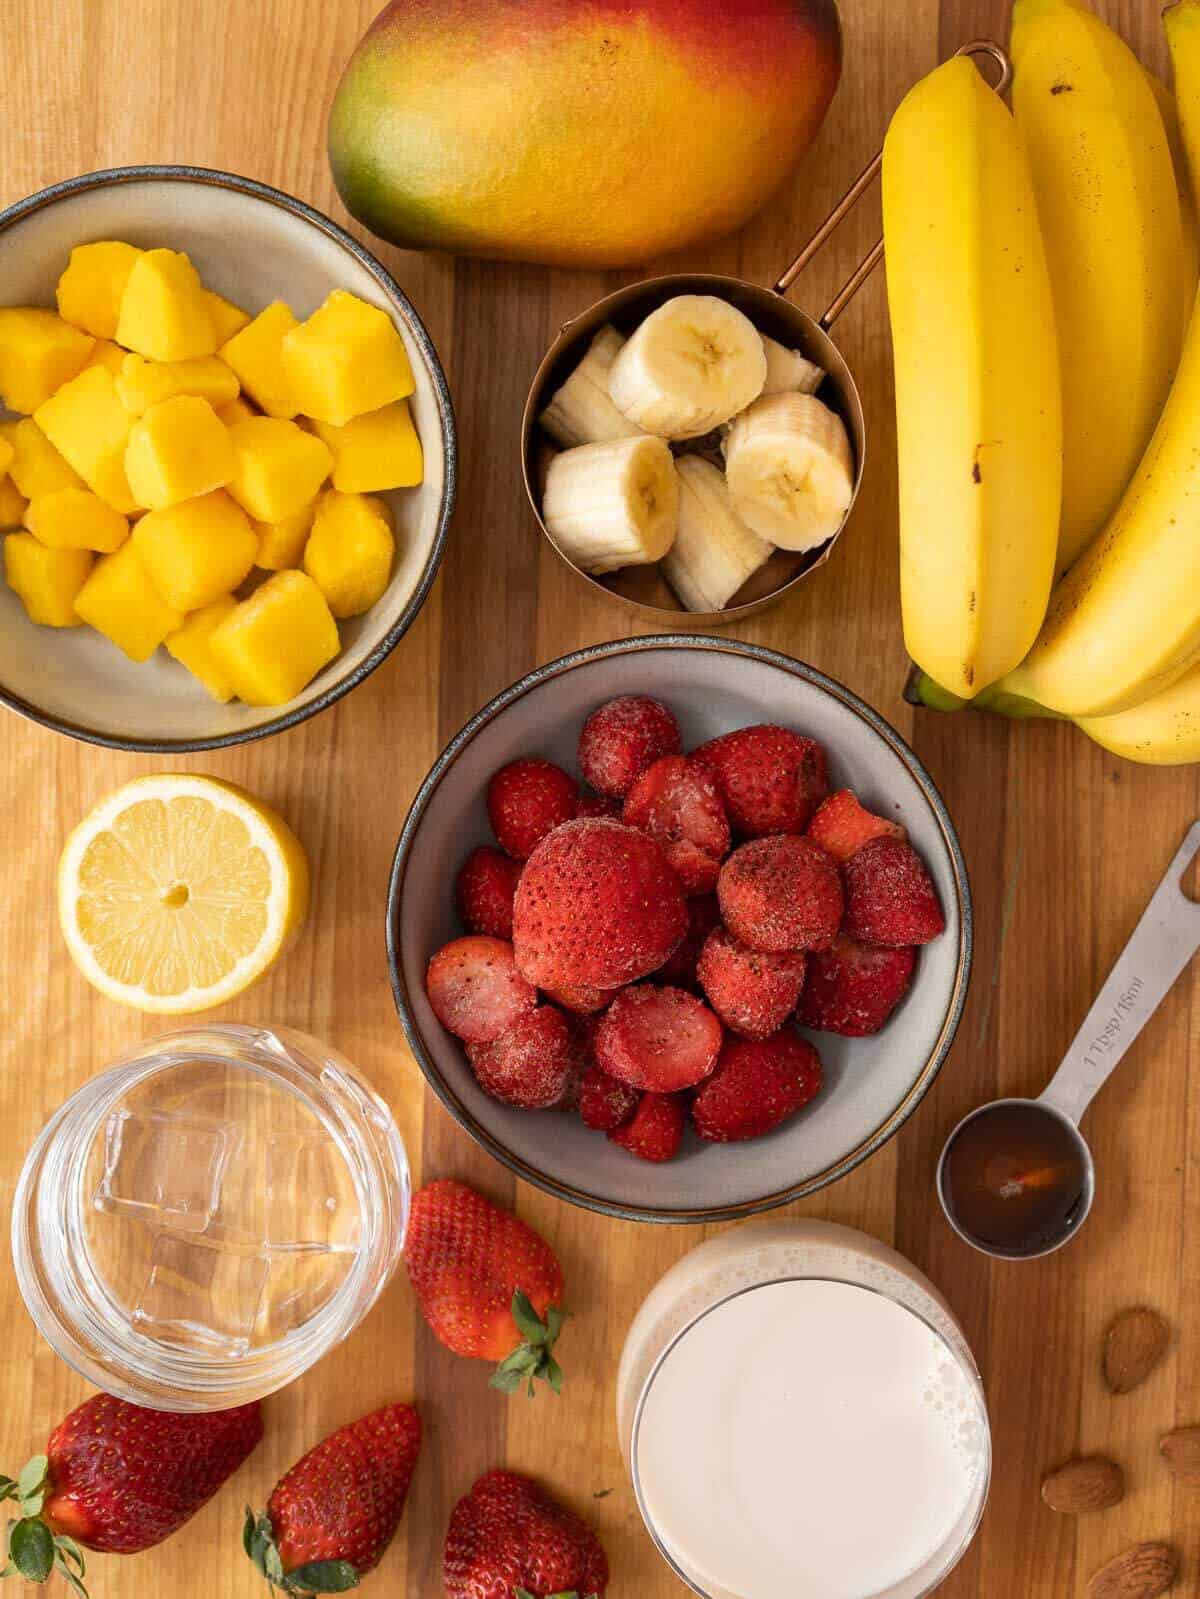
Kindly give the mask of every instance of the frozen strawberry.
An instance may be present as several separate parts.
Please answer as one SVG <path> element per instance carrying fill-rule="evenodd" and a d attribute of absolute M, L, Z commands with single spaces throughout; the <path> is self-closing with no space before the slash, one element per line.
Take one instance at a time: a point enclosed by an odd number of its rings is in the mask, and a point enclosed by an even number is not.
<path fill-rule="evenodd" d="M 591 794 L 585 794 L 580 797 L 576 811 L 577 817 L 621 818 L 622 802 L 619 797 Z"/>
<path fill-rule="evenodd" d="M 470 936 L 451 941 L 432 957 L 426 971 L 426 991 L 432 1010 L 445 1028 L 468 1043 L 487 1043 L 509 1030 L 523 1014 L 533 1010 L 537 1003 L 536 989 L 516 969 L 512 944 L 494 937 Z"/>
<path fill-rule="evenodd" d="M 513 902 L 521 870 L 520 863 L 492 846 L 480 846 L 471 852 L 460 870 L 456 883 L 456 898 L 460 916 L 469 932 L 511 940 Z"/>
<path fill-rule="evenodd" d="M 719 865 L 730 849 L 730 828 L 721 797 L 709 772 L 681 755 L 662 757 L 645 770 L 626 796 L 622 817 L 625 823 L 648 833 L 661 845 L 689 895 L 712 893 L 719 873 Z"/>
<path fill-rule="evenodd" d="M 724 925 L 743 943 L 762 952 L 827 948 L 839 930 L 843 909 L 842 883 L 835 863 L 817 846 L 803 837 L 782 836 L 756 839 L 740 846 L 723 865 L 718 885 L 718 900 Z"/>
<path fill-rule="evenodd" d="M 698 1091 L 692 1106 L 692 1121 L 699 1136 L 708 1142 L 734 1142 L 761 1136 L 781 1125 L 812 1099 L 822 1087 L 823 1075 L 819 1055 L 810 1043 L 787 1029 L 759 1042 L 727 1037 L 714 1072 Z"/>
<path fill-rule="evenodd" d="M 698 963 L 698 978 L 709 1002 L 725 1026 L 743 1037 L 762 1040 L 777 1032 L 794 1009 L 805 981 L 806 958 L 800 951 L 758 952 L 743 944 L 721 927 L 709 934 Z"/>
<path fill-rule="evenodd" d="M 913 948 L 886 948 L 863 945 L 841 935 L 828 950 L 816 952 L 810 957 L 809 972 L 796 1016 L 801 1025 L 850 1037 L 863 1037 L 879 1032 L 909 987 L 915 963 Z"/>
<path fill-rule="evenodd" d="M 608 1073 L 635 1087 L 658 1093 L 672 1093 L 700 1082 L 712 1071 L 722 1044 L 723 1030 L 717 1017 L 700 999 L 680 989 L 643 984 L 621 990 L 605 1013 L 597 1029 L 595 1044 L 597 1061 Z"/>
<path fill-rule="evenodd" d="M 610 1131 L 626 1124 L 633 1116 L 642 1098 L 640 1091 L 612 1076 L 598 1065 L 594 1065 L 585 1073 L 580 1087 L 578 1108 L 584 1124 L 595 1131 Z"/>
<path fill-rule="evenodd" d="M 705 766 L 714 778 L 736 835 L 743 838 L 802 832 L 815 808 L 828 794 L 827 760 L 822 746 L 811 739 L 775 725 L 759 725 L 740 729 L 707 742 L 692 753 L 692 760 Z"/>
<path fill-rule="evenodd" d="M 546 1109 L 562 1103 L 575 1064 L 574 1041 L 565 1016 L 552 1005 L 543 1005 L 519 1017 L 512 1027 L 493 1041 L 471 1046 L 469 1053 L 472 1069 L 483 1090 L 499 1101 L 523 1109 Z"/>
<path fill-rule="evenodd" d="M 563 984 L 555 988 L 545 990 L 546 997 L 566 1010 L 578 1015 L 588 1016 L 593 1015 L 603 1010 L 613 996 L 611 991 L 582 985 Z"/>
<path fill-rule="evenodd" d="M 643 771 L 660 757 L 681 752 L 682 745 L 678 724 L 669 709 L 654 699 L 642 696 L 621 696 L 602 705 L 587 718 L 580 737 L 577 756 L 585 779 L 599 794 L 623 798 Z"/>
<path fill-rule="evenodd" d="M 540 841 L 555 828 L 575 816 L 578 799 L 578 785 L 566 772 L 549 761 L 533 758 L 513 761 L 496 772 L 488 782 L 487 807 L 492 829 L 501 847 L 517 861 L 526 860 Z"/>
<path fill-rule="evenodd" d="M 866 810 L 851 789 L 841 789 L 832 794 L 819 805 L 807 829 L 807 835 L 841 865 L 872 839 L 884 836 L 905 839 L 907 834 L 900 824 L 880 817 Z"/>
<path fill-rule="evenodd" d="M 681 886 L 659 846 L 644 834 L 609 819 L 583 819 L 561 825 L 538 846 L 522 873 L 514 908 L 514 942 L 519 970 L 530 982 L 547 989 L 578 985 L 614 990 L 659 968 L 679 944 L 687 929 L 687 909 Z"/>
<path fill-rule="evenodd" d="M 684 1097 L 676 1094 L 645 1093 L 631 1119 L 623 1125 L 608 1132 L 608 1138 L 631 1154 L 649 1162 L 660 1163 L 672 1160 L 678 1153 L 682 1139 L 686 1117 Z"/>
<path fill-rule="evenodd" d="M 711 931 L 720 924 L 720 911 L 715 895 L 693 896 L 687 900 L 688 930 L 683 940 L 665 964 L 653 974 L 654 980 L 676 986 L 697 987 L 697 963 L 704 943 Z"/>
<path fill-rule="evenodd" d="M 599 1018 L 595 1015 L 588 1015 L 564 1012 L 570 1039 L 570 1066 L 563 1093 L 557 1108 L 564 1111 L 572 1111 L 579 1107 L 582 1084 L 587 1073 L 595 1064 L 594 1040 Z"/>
<path fill-rule="evenodd" d="M 945 922 L 936 891 L 921 859 L 907 842 L 887 837 L 875 839 L 856 853 L 844 867 L 846 894 L 845 934 L 861 942 L 895 947 L 926 944 L 944 931 Z"/>

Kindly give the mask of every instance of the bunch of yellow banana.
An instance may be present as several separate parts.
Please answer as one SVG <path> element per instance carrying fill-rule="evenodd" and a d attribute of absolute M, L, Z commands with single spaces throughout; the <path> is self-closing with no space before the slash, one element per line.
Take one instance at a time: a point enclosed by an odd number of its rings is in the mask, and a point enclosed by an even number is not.
<path fill-rule="evenodd" d="M 1095 741 L 1134 760 L 1171 763 L 1200 759 L 1200 315 L 1193 316 L 1198 263 L 1195 194 L 1200 187 L 1200 0 L 1177 0 L 1164 15 L 1175 71 L 1175 97 L 1146 73 L 1124 42 L 1077 0 L 1016 0 L 1013 19 L 1014 141 L 1027 162 L 1053 312 L 1049 329 L 1034 323 L 1036 335 L 1058 351 L 1059 370 L 1049 371 L 1044 357 L 1027 370 L 1026 415 L 1050 420 L 1037 444 L 995 406 L 1002 355 L 965 371 L 963 351 L 998 350 L 999 328 L 1016 334 L 1015 361 L 1028 361 L 1028 331 L 1013 319 L 1037 312 L 1038 293 L 974 300 L 978 321 L 918 327 L 911 316 L 910 266 L 895 257 L 922 227 L 935 239 L 957 209 L 958 261 L 943 263 L 943 276 L 979 287 L 992 272 L 978 251 L 997 242 L 1027 270 L 1032 248 L 1022 218 L 1010 214 L 1020 190 L 978 160 L 967 195 L 935 182 L 918 194 L 913 169 L 888 190 L 885 146 L 885 222 L 892 291 L 901 461 L 902 594 L 909 654 L 949 695 L 1002 709 L 1023 702 L 1074 721 Z M 988 440 L 1002 440 L 1007 475 L 1000 498 L 978 495 L 977 516 L 962 516 L 962 422 L 938 426 L 938 401 L 944 414 L 963 409 L 983 446 L 981 491 L 987 487 Z M 926 121 L 925 139 L 955 137 L 971 163 L 979 152 L 977 128 L 944 102 L 941 122 Z M 1059 580 L 1024 659 L 1011 653 L 1023 635 L 1054 543 Z M 978 552 L 991 548 L 991 586 L 960 591 L 964 565 L 985 576 Z M 941 391 L 924 399 L 925 438 L 913 432 L 915 377 Z M 1062 432 L 1048 461 L 1054 398 L 1061 398 Z M 1061 494 L 1048 535 L 1046 507 L 1061 464 Z M 979 213 L 1001 202 L 988 239 Z M 923 573 L 922 595 L 904 582 L 905 568 Z M 974 673 L 960 667 L 975 637 Z M 905 478 L 922 483 L 920 498 L 905 492 Z"/>

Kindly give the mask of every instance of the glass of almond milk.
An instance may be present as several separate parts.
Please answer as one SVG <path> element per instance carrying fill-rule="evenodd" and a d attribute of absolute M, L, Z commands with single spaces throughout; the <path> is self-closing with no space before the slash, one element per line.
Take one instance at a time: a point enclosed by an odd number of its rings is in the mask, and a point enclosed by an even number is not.
<path fill-rule="evenodd" d="M 938 1585 L 960 1559 L 978 1526 L 988 1491 L 991 1455 L 989 1426 L 981 1379 L 959 1324 L 936 1288 L 900 1254 L 861 1232 L 817 1220 L 748 1223 L 712 1239 L 685 1256 L 655 1285 L 627 1335 L 618 1377 L 618 1422 L 622 1447 L 646 1528 L 675 1573 L 706 1599 L 921 1599 Z"/>

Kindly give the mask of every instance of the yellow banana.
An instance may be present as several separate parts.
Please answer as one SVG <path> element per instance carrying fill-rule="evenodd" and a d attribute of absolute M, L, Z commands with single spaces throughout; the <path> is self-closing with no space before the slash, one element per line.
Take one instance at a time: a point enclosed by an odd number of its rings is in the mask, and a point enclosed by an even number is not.
<path fill-rule="evenodd" d="M 1076 725 L 1095 742 L 1115 754 L 1136 762 L 1158 765 L 1178 765 L 1200 761 L 1200 669 L 1199 665 L 1193 667 L 1171 686 L 1135 707 L 1106 717 L 1076 717 Z"/>
<path fill-rule="evenodd" d="M 1146 73 L 1122 39 L 1078 0 L 1016 0 L 1012 17 L 1013 114 L 1029 155 L 1054 299 L 1062 382 L 1064 461 L 1058 571 L 1065 571 L 1106 523 L 1136 468 L 1163 406 L 1180 355 L 1183 249 L 1177 186 L 1166 135 Z"/>
<path fill-rule="evenodd" d="M 959 57 L 944 63 L 911 90 L 894 116 L 883 147 L 883 202 L 888 288 L 895 360 L 900 493 L 901 591 L 906 646 L 914 660 L 955 695 L 970 699 L 1022 659 L 1041 625 L 1053 574 L 1061 498 L 1061 406 L 1051 292 L 1028 165 L 1013 119 L 970 60 Z"/>
<path fill-rule="evenodd" d="M 1200 220 L 1185 151 L 1174 94 L 1155 74 L 1146 72 L 1159 107 L 1175 172 L 1182 227 L 1183 326 L 1185 333 L 1191 317 L 1200 283 Z"/>

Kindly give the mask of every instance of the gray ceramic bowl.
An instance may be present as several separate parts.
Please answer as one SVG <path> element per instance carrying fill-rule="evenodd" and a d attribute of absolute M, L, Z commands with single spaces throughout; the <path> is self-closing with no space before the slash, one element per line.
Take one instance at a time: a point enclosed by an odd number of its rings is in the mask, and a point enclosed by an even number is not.
<path fill-rule="evenodd" d="M 624 1218 L 689 1223 L 744 1217 L 813 1193 L 851 1170 L 892 1136 L 927 1092 L 952 1043 L 966 994 L 972 949 L 971 903 L 965 866 L 952 822 L 928 774 L 894 729 L 848 690 L 810 667 L 765 649 L 723 638 L 688 635 L 640 638 L 597 646 L 549 663 L 514 685 L 481 710 L 444 751 L 416 796 L 400 837 L 390 884 L 387 941 L 396 1004 L 414 1053 L 432 1087 L 461 1126 L 515 1174 L 566 1201 Z M 478 1086 L 458 1042 L 441 1028 L 424 995 L 423 976 L 429 956 L 460 931 L 453 900 L 454 875 L 471 846 L 491 840 L 484 797 L 489 774 L 516 756 L 541 754 L 576 772 L 575 749 L 583 720 L 600 702 L 627 693 L 648 693 L 663 699 L 679 717 L 686 748 L 740 726 L 772 720 L 809 734 L 826 745 L 834 784 L 852 786 L 870 807 L 902 821 L 934 878 L 948 920 L 945 934 L 922 951 L 912 990 L 883 1033 L 859 1041 L 814 1033 L 826 1070 L 826 1086 L 814 1102 L 776 1134 L 744 1144 L 705 1147 L 691 1135 L 679 1159 L 659 1167 L 641 1162 L 563 1112 L 514 1111 L 489 1098 Z"/>
<path fill-rule="evenodd" d="M 453 505 L 455 482 L 455 426 L 446 380 L 432 344 L 414 308 L 378 260 L 324 215 L 280 191 L 228 173 L 179 166 L 138 166 L 88 174 L 48 188 L 0 213 L 0 305 L 54 305 L 54 287 L 74 244 L 108 238 L 187 251 L 207 285 L 254 313 L 283 298 L 302 319 L 334 288 L 347 289 L 390 313 L 405 340 L 417 385 L 411 402 L 426 461 L 423 485 L 388 495 L 396 517 L 398 556 L 388 590 L 371 612 L 342 625 L 343 651 L 296 700 L 279 709 L 215 704 L 187 671 L 160 650 L 151 662 L 137 666 L 91 629 L 58 630 L 33 626 L 13 593 L 0 582 L 0 701 L 56 731 L 126 750 L 171 753 L 221 747 L 278 732 L 329 706 L 379 665 L 413 621 L 437 573 Z"/>

